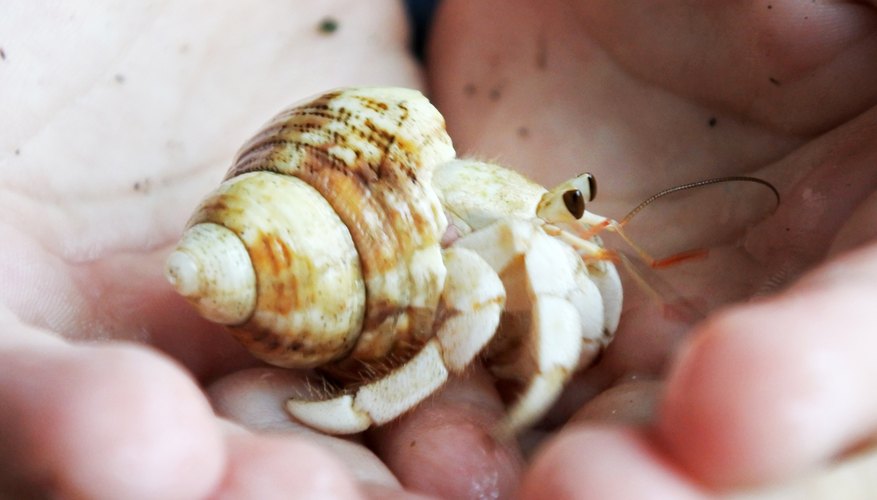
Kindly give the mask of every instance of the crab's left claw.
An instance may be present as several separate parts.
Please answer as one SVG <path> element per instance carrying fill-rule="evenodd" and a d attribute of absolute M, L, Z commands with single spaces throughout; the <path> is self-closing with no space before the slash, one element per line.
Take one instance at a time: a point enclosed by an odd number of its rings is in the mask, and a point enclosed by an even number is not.
<path fill-rule="evenodd" d="M 312 427 L 331 434 L 349 434 L 363 431 L 373 425 L 387 423 L 415 406 L 430 395 L 447 380 L 449 373 L 461 373 L 482 350 L 495 334 L 505 302 L 505 293 L 501 281 L 487 263 L 474 252 L 461 248 L 450 248 L 443 251 L 443 258 L 447 273 L 435 325 L 435 334 L 414 357 L 382 378 L 361 386 L 351 393 L 316 401 L 292 399 L 287 402 L 287 409 L 295 418 Z"/>
<path fill-rule="evenodd" d="M 588 270 L 573 249 L 543 232 L 533 221 L 509 220 L 502 221 L 460 239 L 455 245 L 475 249 L 500 275 L 509 294 L 507 312 L 510 320 L 502 323 L 500 335 L 489 353 L 491 370 L 497 377 L 516 380 L 524 384 L 524 389 L 496 430 L 500 436 L 509 436 L 540 419 L 554 402 L 573 373 L 581 364 L 588 364 L 605 345 L 606 319 L 601 291 L 588 276 Z M 514 290 L 526 290 L 525 294 L 514 295 Z"/>

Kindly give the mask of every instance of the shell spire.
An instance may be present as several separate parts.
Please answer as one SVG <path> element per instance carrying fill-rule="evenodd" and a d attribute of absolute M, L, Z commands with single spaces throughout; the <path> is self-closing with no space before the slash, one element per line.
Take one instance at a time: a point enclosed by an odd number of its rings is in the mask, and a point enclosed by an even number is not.
<path fill-rule="evenodd" d="M 195 224 L 186 231 L 174 252 L 169 256 L 166 266 L 166 276 L 177 292 L 188 300 L 208 320 L 227 325 L 235 325 L 245 322 L 254 312 L 256 301 L 256 279 L 251 260 L 244 245 L 235 233 L 217 223 Z"/>
<path fill-rule="evenodd" d="M 430 339 L 446 275 L 440 243 L 448 223 L 432 182 L 434 170 L 456 156 L 441 113 L 418 91 L 405 89 L 357 88 L 332 91 L 299 104 L 277 115 L 242 147 L 221 185 L 203 201 L 189 222 L 190 232 L 204 223 L 226 228 L 225 239 L 241 244 L 206 242 L 202 237 L 180 247 L 169 262 L 168 275 L 175 287 L 207 317 L 225 324 L 254 355 L 274 365 L 299 368 L 319 367 L 345 379 L 359 379 L 393 367 L 387 360 L 404 360 Z M 251 265 L 252 278 L 231 277 L 220 286 L 231 260 Z M 223 295 L 239 287 L 244 307 Z"/>
<path fill-rule="evenodd" d="M 329 92 L 277 115 L 241 149 L 226 178 L 230 181 L 253 172 L 273 172 L 304 181 L 322 195 L 349 231 L 356 248 L 367 293 L 361 333 L 347 359 L 340 360 L 335 374 L 358 378 L 357 372 L 372 373 L 374 364 L 384 366 L 389 353 L 398 352 L 397 360 L 409 355 L 398 350 L 415 349 L 429 338 L 445 275 L 439 243 L 448 224 L 441 204 L 432 188 L 432 176 L 435 169 L 456 156 L 442 116 L 419 91 L 405 89 L 357 88 Z"/>

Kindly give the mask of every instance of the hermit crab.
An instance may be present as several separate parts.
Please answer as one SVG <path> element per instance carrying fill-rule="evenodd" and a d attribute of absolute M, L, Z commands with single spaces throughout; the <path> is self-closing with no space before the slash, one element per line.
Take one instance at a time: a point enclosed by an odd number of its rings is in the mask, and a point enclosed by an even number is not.
<path fill-rule="evenodd" d="M 574 372 L 589 365 L 612 338 L 619 321 L 623 293 L 618 274 L 591 228 L 608 222 L 585 209 L 597 190 L 592 175 L 584 174 L 548 190 L 517 173 L 492 164 L 457 158 L 440 113 L 417 91 L 398 88 L 353 88 L 329 92 L 279 114 L 242 147 L 221 185 L 200 203 L 167 263 L 166 275 L 175 288 L 206 318 L 222 324 L 257 357 L 275 366 L 314 370 L 332 389 L 318 399 L 289 399 L 287 409 L 298 420 L 327 433 L 353 433 L 394 420 L 438 389 L 451 373 L 459 373 L 480 357 L 498 379 L 511 380 L 520 388 L 498 430 L 512 434 L 543 416 Z"/>

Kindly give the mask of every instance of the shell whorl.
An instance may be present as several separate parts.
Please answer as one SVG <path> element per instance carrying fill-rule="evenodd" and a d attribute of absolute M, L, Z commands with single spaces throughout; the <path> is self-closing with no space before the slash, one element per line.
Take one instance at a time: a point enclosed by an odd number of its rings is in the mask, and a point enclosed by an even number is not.
<path fill-rule="evenodd" d="M 226 325 L 235 325 L 245 322 L 252 314 L 256 306 L 256 277 L 247 249 L 235 233 L 224 226 L 217 224 L 206 223 L 195 225 L 187 231 L 167 261 L 166 276 L 177 291 L 192 302 L 195 307 L 206 319 Z"/>
<path fill-rule="evenodd" d="M 431 186 L 433 168 L 454 158 L 455 153 L 440 114 L 420 92 L 404 89 L 362 89 L 332 91 L 279 114 L 242 147 L 221 188 L 201 204 L 189 226 L 208 221 L 228 227 L 240 237 L 251 256 L 258 281 L 258 301 L 251 319 L 233 331 L 261 359 L 283 366 L 314 366 L 328 360 L 337 362 L 340 371 L 354 371 L 404 348 L 415 347 L 429 338 L 445 275 L 439 243 L 447 225 L 441 205 Z M 347 255 L 338 262 L 361 273 L 362 290 L 348 287 L 349 294 L 362 296 L 363 305 L 347 307 L 353 313 L 360 312 L 359 320 L 339 321 L 349 329 L 345 334 L 332 333 L 339 345 L 327 346 L 323 340 L 312 337 L 302 346 L 301 327 L 277 312 L 282 308 L 274 290 L 295 288 L 296 309 L 304 308 L 308 301 L 325 301 L 325 283 L 310 281 L 296 288 L 288 284 L 309 275 L 304 267 L 292 269 L 294 258 L 266 259 L 266 255 L 278 256 L 277 251 L 259 249 L 286 248 L 295 255 L 321 252 L 330 231 L 346 234 L 355 250 L 355 267 Z M 266 176 L 299 180 L 316 192 L 344 228 L 326 227 L 317 234 L 292 234 L 285 225 L 301 225 L 304 218 L 327 219 L 302 207 L 312 203 L 280 189 L 281 181 L 266 181 L 258 187 L 234 187 Z M 275 197 L 296 205 L 301 212 L 276 217 Z M 230 207 L 228 197 L 249 200 Z M 275 340 L 287 334 L 298 339 L 294 341 Z M 276 268 L 283 272 L 271 274 L 263 270 Z M 247 221 L 229 224 L 239 216 Z M 281 237 L 266 244 L 265 238 Z M 316 351 L 332 353 L 319 357 Z M 328 266 L 319 273 L 330 273 Z M 253 211 L 260 215 L 241 215 Z M 343 276 L 356 275 L 345 270 Z"/>
<path fill-rule="evenodd" d="M 232 326 L 231 331 L 254 355 L 275 365 L 298 368 L 317 366 L 346 354 L 355 343 L 364 315 L 365 293 L 359 261 L 350 233 L 322 196 L 306 183 L 296 178 L 269 172 L 253 172 L 226 181 L 202 202 L 191 219 L 188 233 L 206 225 L 220 225 L 234 233 L 246 248 L 256 279 L 256 305 L 246 321 Z"/>

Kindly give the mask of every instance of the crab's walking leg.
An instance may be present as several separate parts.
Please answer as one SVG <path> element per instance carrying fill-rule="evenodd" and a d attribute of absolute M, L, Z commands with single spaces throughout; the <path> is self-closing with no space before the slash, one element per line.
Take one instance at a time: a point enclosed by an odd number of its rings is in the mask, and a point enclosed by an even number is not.
<path fill-rule="evenodd" d="M 528 384 L 497 427 L 497 435 L 502 436 L 512 436 L 521 429 L 531 425 L 544 415 L 555 401 L 578 365 L 581 347 L 579 316 L 574 307 L 565 299 L 551 296 L 543 296 L 535 298 L 530 334 L 532 349 L 528 349 L 534 358 L 536 368 Z"/>
<path fill-rule="evenodd" d="M 432 393 L 447 380 L 448 371 L 442 360 L 441 350 L 436 339 L 431 339 L 413 358 L 390 373 L 385 377 L 359 387 L 353 393 L 340 395 L 323 400 L 307 400 L 291 399 L 287 401 L 287 409 L 293 417 L 312 428 L 331 434 L 348 434 L 361 432 L 373 425 L 386 423 L 414 406 Z"/>
<path fill-rule="evenodd" d="M 443 251 L 447 274 L 435 327 L 436 333 L 413 358 L 383 378 L 359 387 L 352 393 L 318 401 L 290 399 L 287 403 L 287 409 L 295 418 L 311 427 L 331 434 L 349 434 L 363 431 L 373 425 L 387 423 L 415 406 L 431 394 L 447 380 L 450 372 L 462 372 L 495 334 L 505 299 L 505 293 L 501 281 L 487 263 L 474 252 L 466 249 L 450 248 Z"/>
<path fill-rule="evenodd" d="M 509 307 L 530 307 L 529 331 L 512 334 L 521 338 L 505 342 L 507 352 L 493 353 L 491 369 L 498 377 L 514 379 L 524 383 L 524 389 L 497 430 L 500 435 L 512 435 L 518 430 L 535 422 L 549 409 L 579 364 L 582 351 L 597 352 L 602 346 L 594 346 L 604 331 L 604 308 L 599 288 L 587 277 L 587 271 L 578 256 L 571 248 L 545 233 L 533 223 L 527 221 L 505 220 L 462 238 L 456 245 L 477 250 L 500 275 L 508 288 L 525 284 L 527 300 L 523 301 L 513 296 L 509 296 Z"/>

